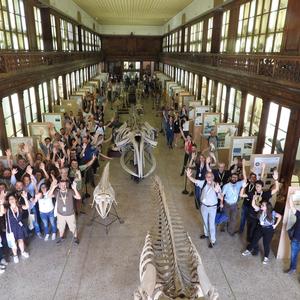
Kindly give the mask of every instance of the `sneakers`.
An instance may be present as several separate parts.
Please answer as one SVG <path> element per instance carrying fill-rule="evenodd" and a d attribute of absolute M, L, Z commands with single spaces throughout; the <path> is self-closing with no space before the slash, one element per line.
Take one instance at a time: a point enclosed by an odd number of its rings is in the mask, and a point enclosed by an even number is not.
<path fill-rule="evenodd" d="M 201 236 L 200 234 L 200 239 L 208 239 L 208 236 L 207 236 L 203 234 Z"/>
<path fill-rule="evenodd" d="M 209 248 L 213 248 L 215 244 L 215 243 L 210 242 L 208 246 Z"/>
<path fill-rule="evenodd" d="M 56 238 L 56 233 L 52 233 L 52 237 L 51 238 L 53 242 Z"/>
<path fill-rule="evenodd" d="M 49 236 L 51 235 L 47 234 L 46 233 L 44 240 L 44 241 L 48 241 L 49 240 Z"/>
<path fill-rule="evenodd" d="M 42 235 L 39 231 L 39 233 L 37 233 L 38 238 L 41 239 L 42 239 Z"/>
<path fill-rule="evenodd" d="M 61 244 L 64 240 L 64 238 L 59 237 L 56 242 L 57 244 Z"/>
<path fill-rule="evenodd" d="M 0 269 L 0 274 L 3 274 L 5 271 L 5 269 Z"/>
<path fill-rule="evenodd" d="M 22 257 L 26 259 L 29 258 L 29 253 L 24 251 L 24 252 L 21 253 Z"/>
<path fill-rule="evenodd" d="M 13 257 L 14 264 L 15 262 L 16 264 L 19 263 L 19 259 L 17 255 Z"/>
<path fill-rule="evenodd" d="M 265 265 L 268 264 L 269 260 L 267 257 L 264 257 L 263 262 L 261 262 Z"/>
<path fill-rule="evenodd" d="M 242 256 L 247 256 L 251 255 L 251 252 L 248 250 L 244 250 L 246 251 L 242 252 Z"/>
<path fill-rule="evenodd" d="M 75 238 L 74 236 L 74 243 L 78 245 L 79 243 L 79 239 L 77 237 Z"/>
<path fill-rule="evenodd" d="M 288 269 L 283 272 L 289 275 L 291 275 L 295 273 L 296 271 L 296 269 Z"/>
<path fill-rule="evenodd" d="M 6 258 L 2 258 L 0 262 L 1 265 L 7 266 L 8 264 L 6 260 L 4 259 Z"/>
<path fill-rule="evenodd" d="M 5 270 L 6 268 L 6 266 L 1 264 L 0 265 L 0 270 Z"/>

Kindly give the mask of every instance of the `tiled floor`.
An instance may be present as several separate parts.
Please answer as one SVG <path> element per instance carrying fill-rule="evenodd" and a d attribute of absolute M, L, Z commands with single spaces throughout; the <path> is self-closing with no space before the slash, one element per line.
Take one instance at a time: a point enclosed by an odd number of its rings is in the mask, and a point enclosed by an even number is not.
<path fill-rule="evenodd" d="M 96 223 L 89 226 L 89 222 L 92 212 L 85 216 L 81 216 L 79 220 L 79 227 L 81 242 L 79 246 L 73 246 L 71 242 L 71 235 L 60 247 L 51 241 L 46 242 L 36 239 L 29 244 L 30 259 L 21 262 L 17 265 L 10 263 L 5 274 L 0 276 L 0 299 L 87 299 L 110 300 L 133 300 L 133 293 L 139 283 L 139 258 L 147 231 L 151 226 L 154 212 L 151 197 L 151 179 L 149 178 L 138 184 L 133 182 L 120 166 L 118 157 L 111 162 L 111 182 L 116 192 L 116 198 L 118 202 L 118 213 L 125 219 L 125 224 L 113 223 L 107 236 L 103 227 Z M 231 237 L 225 233 L 217 233 L 217 246 L 213 249 L 208 249 L 206 241 L 199 240 L 199 234 L 201 230 L 201 223 L 198 211 L 194 208 L 194 201 L 192 197 L 182 195 L 184 180 L 179 175 L 182 164 L 183 156 L 182 149 L 168 150 L 164 138 L 159 136 L 159 145 L 155 152 L 157 160 L 157 168 L 155 173 L 160 176 L 164 185 L 168 200 L 174 202 L 185 225 L 202 258 L 204 266 L 211 281 L 216 287 L 220 295 L 220 299 L 271 299 L 275 300 L 292 299 L 300 299 L 300 286 L 296 276 L 291 277 L 283 273 L 284 264 L 272 255 L 270 264 L 266 266 L 262 265 L 260 257 L 241 257 L 241 251 L 244 247 L 243 242 L 239 236 Z M 151 108 L 147 108 L 145 117 L 152 124 L 159 128 L 159 119 L 154 117 Z"/>

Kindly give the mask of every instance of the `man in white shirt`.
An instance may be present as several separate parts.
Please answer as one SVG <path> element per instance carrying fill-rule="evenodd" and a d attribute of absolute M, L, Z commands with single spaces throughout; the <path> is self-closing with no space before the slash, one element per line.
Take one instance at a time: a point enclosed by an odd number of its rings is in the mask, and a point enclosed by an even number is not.
<path fill-rule="evenodd" d="M 219 184 L 214 182 L 214 176 L 212 172 L 207 172 L 205 176 L 205 180 L 197 180 L 192 177 L 192 170 L 188 169 L 187 172 L 187 176 L 189 180 L 195 183 L 195 185 L 201 188 L 200 205 L 201 203 L 200 209 L 203 220 L 204 226 L 204 235 L 199 236 L 201 239 L 210 238 L 209 248 L 213 248 L 216 241 L 216 232 L 215 221 L 217 209 L 218 201 L 218 197 L 221 201 L 221 207 L 223 207 L 223 198 L 221 193 L 221 189 Z"/>

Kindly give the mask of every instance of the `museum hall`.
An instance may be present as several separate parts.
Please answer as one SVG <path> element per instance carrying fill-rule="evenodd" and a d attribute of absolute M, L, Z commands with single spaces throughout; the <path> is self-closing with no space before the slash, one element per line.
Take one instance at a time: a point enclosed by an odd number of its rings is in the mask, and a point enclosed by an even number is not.
<path fill-rule="evenodd" d="M 0 0 L 0 300 L 75 300 L 249 300 L 271 299 L 276 300 L 300 299 L 300 6 L 300 0 Z"/>

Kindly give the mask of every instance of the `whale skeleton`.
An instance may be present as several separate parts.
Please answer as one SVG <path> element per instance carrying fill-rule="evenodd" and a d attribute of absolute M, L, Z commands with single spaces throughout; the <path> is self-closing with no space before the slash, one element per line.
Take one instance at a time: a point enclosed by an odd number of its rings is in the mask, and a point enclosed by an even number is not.
<path fill-rule="evenodd" d="M 125 122 L 117 131 L 115 139 L 115 143 L 121 153 L 120 163 L 123 169 L 128 173 L 138 178 L 144 178 L 150 175 L 155 170 L 156 166 L 156 160 L 152 152 L 152 149 L 157 146 L 156 135 L 156 131 L 148 122 L 140 123 L 136 117 L 133 113 L 129 122 Z M 131 165 L 133 160 L 133 166 Z M 150 168 L 145 168 L 149 166 L 149 164 Z"/>
<path fill-rule="evenodd" d="M 184 229 L 181 221 L 175 209 L 168 206 L 163 187 L 159 178 L 155 176 L 154 183 L 154 197 L 158 210 L 157 218 L 155 226 L 146 234 L 145 243 L 140 258 L 139 270 L 140 280 L 140 284 L 134 295 L 134 300 L 153 300 L 188 299 L 198 300 L 202 299 L 217 300 L 219 296 L 217 292 L 210 282 L 204 269 L 201 258 L 197 250 L 188 234 Z"/>
<path fill-rule="evenodd" d="M 117 204 L 116 200 L 115 199 L 115 192 L 111 185 L 109 181 L 109 169 L 110 163 L 108 162 L 105 167 L 103 171 L 102 176 L 98 184 L 94 190 L 93 195 L 93 200 L 92 207 L 95 207 L 97 212 L 100 216 L 104 220 L 108 215 L 109 214 L 113 204 Z"/>

